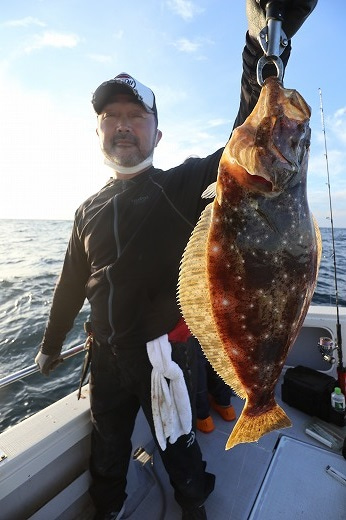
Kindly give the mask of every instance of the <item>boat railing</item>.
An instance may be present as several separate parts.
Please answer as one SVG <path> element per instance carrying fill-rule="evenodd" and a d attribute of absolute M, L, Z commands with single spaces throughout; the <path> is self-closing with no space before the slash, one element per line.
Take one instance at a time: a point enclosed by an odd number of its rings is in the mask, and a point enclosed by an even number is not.
<path fill-rule="evenodd" d="M 0 389 L 15 382 L 35 373 L 39 371 L 39 368 L 37 364 L 33 364 L 18 371 L 8 375 L 0 379 Z M 85 349 L 85 343 L 76 346 L 66 350 L 61 353 L 60 359 L 64 360 L 74 356 Z"/>

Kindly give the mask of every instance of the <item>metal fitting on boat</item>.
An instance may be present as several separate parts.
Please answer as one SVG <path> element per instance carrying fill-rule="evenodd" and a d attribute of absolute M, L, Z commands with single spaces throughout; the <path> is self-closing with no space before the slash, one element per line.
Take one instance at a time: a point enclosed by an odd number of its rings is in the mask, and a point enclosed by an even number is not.
<path fill-rule="evenodd" d="M 151 466 L 153 464 L 152 455 L 150 455 L 143 447 L 139 447 L 134 451 L 133 456 L 133 460 L 135 460 L 139 462 L 144 466 L 147 462 L 150 462 Z"/>
<path fill-rule="evenodd" d="M 7 458 L 7 456 L 0 448 L 0 462 L 1 462 Z"/>

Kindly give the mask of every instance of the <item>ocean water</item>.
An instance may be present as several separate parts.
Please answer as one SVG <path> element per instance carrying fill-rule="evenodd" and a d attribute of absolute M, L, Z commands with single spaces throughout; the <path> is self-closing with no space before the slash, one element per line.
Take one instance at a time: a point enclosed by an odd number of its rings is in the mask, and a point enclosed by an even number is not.
<path fill-rule="evenodd" d="M 54 286 L 61 268 L 72 225 L 72 221 L 0 220 L 0 378 L 8 375 L 33 364 L 43 334 L 51 303 Z M 13 425 L 78 388 L 83 356 L 83 352 L 61 364 L 48 378 L 38 373 L 0 389 L 0 432 Z M 318 282 L 313 301 L 317 305 L 335 305 L 334 267 L 331 228 L 322 228 L 323 253 Z M 338 301 L 340 306 L 346 306 L 346 253 L 345 249 L 346 229 L 334 229 L 338 288 Z M 88 307 L 86 303 L 65 343 L 64 350 L 83 343 L 85 339 L 83 324 L 88 316 Z"/>

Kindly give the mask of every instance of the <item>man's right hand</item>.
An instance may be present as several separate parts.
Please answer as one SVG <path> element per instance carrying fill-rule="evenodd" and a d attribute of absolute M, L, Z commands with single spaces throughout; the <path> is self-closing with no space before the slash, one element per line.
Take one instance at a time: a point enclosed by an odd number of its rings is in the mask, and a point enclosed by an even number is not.
<path fill-rule="evenodd" d="M 51 355 L 49 355 L 43 354 L 40 350 L 35 358 L 35 362 L 38 366 L 40 371 L 42 375 L 48 376 L 50 372 L 56 368 L 63 360 L 59 356 L 59 354 Z"/>

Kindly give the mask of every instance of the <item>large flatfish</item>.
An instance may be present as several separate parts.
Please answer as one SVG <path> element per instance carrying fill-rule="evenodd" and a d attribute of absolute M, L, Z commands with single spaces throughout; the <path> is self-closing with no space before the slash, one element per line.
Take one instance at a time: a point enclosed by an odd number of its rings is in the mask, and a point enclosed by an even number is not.
<path fill-rule="evenodd" d="M 321 251 L 321 236 L 309 209 L 306 190 L 306 179 L 311 131 L 309 127 L 310 109 L 298 91 L 284 88 L 276 78 L 268 78 L 265 82 L 258 101 L 252 113 L 241 126 L 235 129 L 224 151 L 220 161 L 214 201 L 206 207 L 190 238 L 181 262 L 178 292 L 178 299 L 185 319 L 191 331 L 198 339 L 205 354 L 219 375 L 247 402 L 226 444 L 226 450 L 239 443 L 256 441 L 263 435 L 273 430 L 290 426 L 291 422 L 284 411 L 275 401 L 274 390 L 289 350 L 300 330 L 312 298 L 316 282 Z"/>

